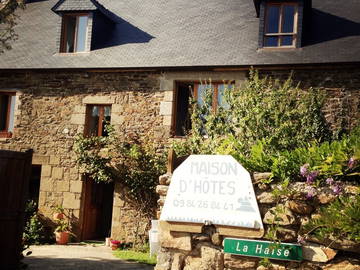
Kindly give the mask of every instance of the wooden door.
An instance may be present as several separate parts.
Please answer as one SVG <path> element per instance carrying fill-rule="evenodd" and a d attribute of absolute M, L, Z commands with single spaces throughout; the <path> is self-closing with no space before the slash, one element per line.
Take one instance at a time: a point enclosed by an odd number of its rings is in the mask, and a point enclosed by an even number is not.
<path fill-rule="evenodd" d="M 22 244 L 22 237 L 24 225 L 24 213 L 30 175 L 31 169 L 32 152 L 31 150 L 25 153 L 21 152 L 5 151 L 0 151 L 0 226 L 1 238 L 0 269 L 17 269 L 19 263 Z"/>
<path fill-rule="evenodd" d="M 111 224 L 112 209 L 113 197 L 113 184 L 97 183 L 91 179 L 86 179 L 85 183 L 84 206 L 83 204 L 84 218 L 82 230 L 82 240 L 91 240 L 103 238 L 108 236 L 110 230 Z"/>

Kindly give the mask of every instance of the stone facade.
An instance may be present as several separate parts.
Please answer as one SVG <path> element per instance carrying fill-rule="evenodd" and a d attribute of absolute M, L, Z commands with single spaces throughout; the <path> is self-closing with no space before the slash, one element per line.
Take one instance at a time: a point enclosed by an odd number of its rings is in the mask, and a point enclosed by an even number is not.
<path fill-rule="evenodd" d="M 30 148 L 34 150 L 33 164 L 41 165 L 41 178 L 39 204 L 40 213 L 51 220 L 53 206 L 62 205 L 71 212 L 74 223 L 74 233 L 79 234 L 82 222 L 83 179 L 76 166 L 73 149 L 75 135 L 84 131 L 86 106 L 90 104 L 110 104 L 112 108 L 111 122 L 117 128 L 121 128 L 129 136 L 137 134 L 141 137 L 150 134 L 161 148 L 169 142 L 174 106 L 174 89 L 177 82 L 209 80 L 233 80 L 239 85 L 246 78 L 247 70 L 224 70 L 203 71 L 119 70 L 110 71 L 100 70 L 77 70 L 71 71 L 55 70 L 0 71 L 0 91 L 16 91 L 14 130 L 12 138 L 0 138 L 0 149 L 23 151 Z M 325 111 L 328 119 L 333 127 L 338 127 L 344 119 L 360 119 L 360 67 L 340 67 L 335 70 L 327 69 L 296 69 L 294 73 L 295 80 L 300 80 L 303 87 L 324 87 L 329 94 Z M 115 183 L 115 190 L 113 212 L 112 237 L 118 239 L 131 238 L 134 212 L 130 215 L 130 209 L 121 196 L 121 188 Z M 286 78 L 289 73 L 289 69 L 260 70 L 262 74 L 269 74 L 279 78 Z"/>
<path fill-rule="evenodd" d="M 356 259 L 360 253 L 360 243 L 353 241 L 321 241 L 309 238 L 302 246 L 304 260 L 300 262 L 270 260 L 271 266 L 264 267 L 261 263 L 262 259 L 224 253 L 223 246 L 223 238 L 228 237 L 239 238 L 234 235 L 220 234 L 220 230 L 213 226 L 202 225 L 201 233 L 185 232 L 187 227 L 183 225 L 183 231 L 171 231 L 171 226 L 161 224 L 159 234 L 160 250 L 158 254 L 158 260 L 155 269 L 160 270 L 236 270 L 244 269 L 249 270 L 255 269 L 260 270 L 271 269 L 275 270 L 296 269 L 330 269 L 335 270 L 342 266 L 350 270 L 360 269 L 360 260 Z M 320 198 L 331 195 L 330 188 L 321 188 L 316 198 L 311 201 L 306 199 L 304 182 L 292 183 L 288 188 L 299 192 L 291 198 L 275 199 L 271 192 L 275 187 L 260 181 L 269 177 L 269 173 L 253 174 L 253 184 L 264 226 L 265 232 L 264 236 L 258 240 L 273 241 L 265 233 L 271 229 L 273 224 L 277 225 L 276 234 L 277 239 L 284 243 L 297 243 L 299 227 L 315 216 L 320 205 L 331 203 L 331 199 L 325 202 Z M 160 196 L 158 218 L 159 218 L 167 193 L 167 189 L 171 181 L 171 174 L 167 174 L 160 177 L 157 192 Z M 356 196 L 360 190 L 360 186 L 348 185 L 343 188 L 347 196 Z M 237 233 L 233 227 L 229 232 Z M 258 237 L 249 237 L 253 239 Z"/>

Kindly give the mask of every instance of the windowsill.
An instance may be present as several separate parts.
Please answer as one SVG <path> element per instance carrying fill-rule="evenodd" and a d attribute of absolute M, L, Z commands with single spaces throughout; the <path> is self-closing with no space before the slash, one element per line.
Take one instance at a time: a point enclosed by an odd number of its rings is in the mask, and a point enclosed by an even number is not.
<path fill-rule="evenodd" d="M 264 48 L 259 48 L 258 47 L 257 52 L 268 51 L 291 51 L 300 50 L 303 48 L 289 47 L 262 47 Z"/>
<path fill-rule="evenodd" d="M 69 53 L 61 52 L 55 53 L 55 56 L 79 56 L 83 55 L 82 56 L 90 54 L 90 51 L 85 51 L 87 52 L 79 52 Z"/>

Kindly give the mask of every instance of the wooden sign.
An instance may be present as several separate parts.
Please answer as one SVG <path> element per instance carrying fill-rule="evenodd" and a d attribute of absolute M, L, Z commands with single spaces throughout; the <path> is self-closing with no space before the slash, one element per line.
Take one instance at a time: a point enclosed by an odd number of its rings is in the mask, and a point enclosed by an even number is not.
<path fill-rule="evenodd" d="M 263 226 L 254 191 L 250 175 L 232 156 L 226 155 L 191 155 L 174 171 L 169 189 L 161 215 L 160 220 L 164 221 L 180 223 L 201 224 L 210 224 L 251 229 L 263 230 Z"/>
<path fill-rule="evenodd" d="M 261 241 L 244 239 L 224 238 L 224 253 L 228 253 L 233 254 L 245 256 L 267 258 L 282 260 L 297 261 L 302 261 L 302 249 L 301 245 L 285 243 L 277 243 L 266 241 Z"/>

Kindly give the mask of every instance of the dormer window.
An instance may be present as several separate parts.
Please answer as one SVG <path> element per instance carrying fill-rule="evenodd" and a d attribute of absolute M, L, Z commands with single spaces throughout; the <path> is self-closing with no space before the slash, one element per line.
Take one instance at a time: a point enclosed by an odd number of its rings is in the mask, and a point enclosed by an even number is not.
<path fill-rule="evenodd" d="M 296 45 L 297 33 L 298 3 L 284 3 L 266 3 L 265 17 L 265 21 L 263 47 L 295 47 Z"/>
<path fill-rule="evenodd" d="M 64 14 L 62 18 L 62 26 L 61 43 L 60 52 L 65 53 L 83 52 L 87 51 L 86 47 L 87 40 L 88 24 L 89 14 Z"/>

